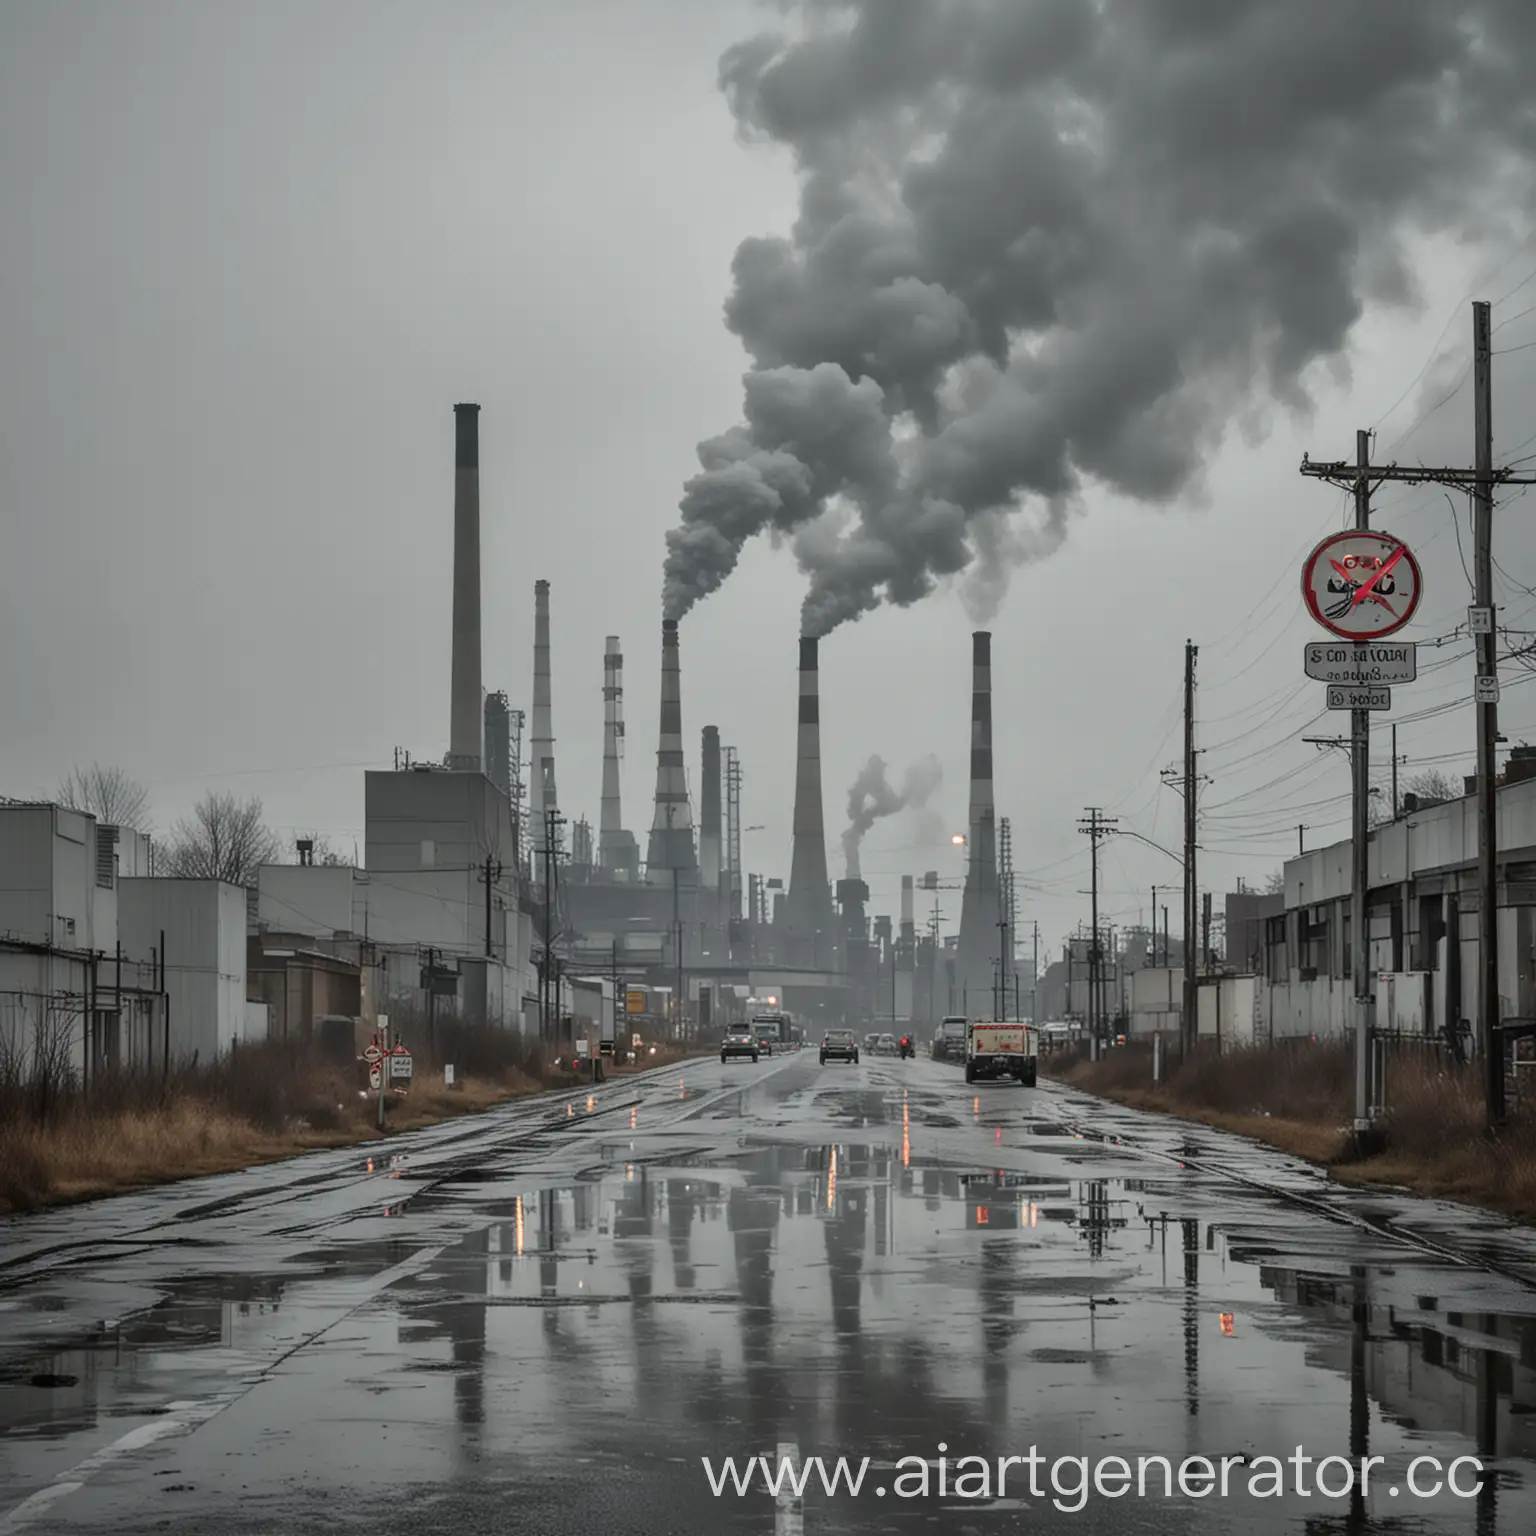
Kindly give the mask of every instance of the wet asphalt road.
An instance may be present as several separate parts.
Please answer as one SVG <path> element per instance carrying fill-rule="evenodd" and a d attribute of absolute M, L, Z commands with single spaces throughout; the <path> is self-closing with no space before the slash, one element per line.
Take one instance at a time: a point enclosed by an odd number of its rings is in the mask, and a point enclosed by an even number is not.
<path fill-rule="evenodd" d="M 1533 1531 L 1536 1523 L 1536 1235 L 1428 1201 L 1337 1191 L 1306 1166 L 1232 1138 L 1125 1111 L 1051 1085 L 966 1088 L 956 1067 L 887 1059 L 821 1068 L 812 1054 L 726 1065 L 710 1059 L 399 1138 L 391 1166 L 349 1149 L 0 1225 L 0 1536 L 16 1531 L 423 1532 L 1012 1532 L 1037 1525 L 1095 1531 Z M 860 1493 L 769 1494 L 760 1475 L 715 1497 L 702 1458 L 868 1460 Z M 1251 1497 L 1256 1457 L 1292 1457 L 1299 1445 L 1312 1458 L 1376 1456 L 1369 1499 L 1295 1495 Z M 1168 1494 L 1157 1466 L 1137 1496 L 1137 1457 L 1228 1459 L 1229 1496 Z M 1410 1461 L 1480 1456 L 1483 1492 L 1419 1499 L 1404 1484 Z M 1126 1459 L 1132 1488 L 1078 1497 L 1075 1457 Z M 1042 1464 L 1011 1467 L 1000 1495 L 996 1462 L 1036 1447 Z"/>

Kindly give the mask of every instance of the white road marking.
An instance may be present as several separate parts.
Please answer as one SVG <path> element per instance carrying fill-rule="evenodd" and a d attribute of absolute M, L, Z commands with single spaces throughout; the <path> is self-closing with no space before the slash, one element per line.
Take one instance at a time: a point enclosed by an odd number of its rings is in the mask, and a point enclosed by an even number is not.
<path fill-rule="evenodd" d="M 177 1400 L 166 1405 L 166 1414 L 128 1432 L 55 1477 L 53 1481 L 0 1516 L 0 1536 L 11 1536 L 36 1522 L 64 1498 L 84 1487 L 91 1477 L 110 1464 L 171 1436 L 192 1432 L 244 1396 L 296 1352 L 312 1344 L 367 1302 L 396 1282 L 427 1267 L 443 1250 L 442 1246 L 424 1248 L 389 1269 L 344 1288 L 340 1309 L 324 1324 L 231 1387 L 200 1400 Z"/>

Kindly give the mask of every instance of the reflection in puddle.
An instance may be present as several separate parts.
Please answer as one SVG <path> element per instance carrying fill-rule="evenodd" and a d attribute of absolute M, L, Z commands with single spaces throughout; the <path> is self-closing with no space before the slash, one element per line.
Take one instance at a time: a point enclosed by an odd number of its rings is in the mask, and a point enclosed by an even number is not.
<path fill-rule="evenodd" d="M 1107 1452 L 1287 1454 L 1300 1441 L 1328 1453 L 1504 1457 L 1479 1514 L 1518 1531 L 1530 1497 L 1518 1475 L 1536 1455 L 1536 1320 L 1478 1295 L 1466 1274 L 1426 1259 L 1363 1263 L 1353 1234 L 1249 1204 L 1240 1224 L 1229 1196 L 1211 1217 L 1185 1176 L 1085 1177 L 1059 1152 L 1040 1151 L 1028 1172 L 914 1160 L 911 1108 L 902 1094 L 898 1145 L 895 1099 L 885 1107 L 889 1145 L 842 1139 L 814 1147 L 755 1143 L 706 1167 L 680 1147 L 676 1163 L 613 1160 L 597 1173 L 477 1208 L 476 1226 L 361 1311 L 321 1364 L 311 1350 L 292 1434 L 319 1437 L 354 1414 L 363 1338 L 371 1386 L 433 1431 L 414 1442 L 413 1476 L 458 1477 L 480 1455 L 610 1446 L 633 1458 L 690 1455 L 727 1425 L 732 1445 L 773 1447 L 781 1438 L 851 1454 L 902 1454 L 945 1441 L 979 1455 L 1017 1454 L 1017 1432 L 1061 1455 L 1102 1442 Z M 275 1281 L 209 1277 L 96 1342 L 29 1365 L 0 1384 L 0 1477 L 13 1481 L 28 1449 L 182 1394 L 190 1360 L 226 1361 L 303 1333 L 305 1287 L 398 1264 L 412 1249 L 382 1239 L 313 1255 L 330 1269 Z"/>

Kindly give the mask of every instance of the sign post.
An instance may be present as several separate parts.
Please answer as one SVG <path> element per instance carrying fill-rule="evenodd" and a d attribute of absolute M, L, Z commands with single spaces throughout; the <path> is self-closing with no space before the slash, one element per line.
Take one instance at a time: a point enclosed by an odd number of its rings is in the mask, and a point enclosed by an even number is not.
<path fill-rule="evenodd" d="M 380 1053 L 376 1063 L 378 1073 L 376 1084 L 370 1072 L 370 1085 L 378 1087 L 377 1124 L 380 1131 L 384 1130 L 385 1110 L 385 1097 L 387 1086 L 387 1074 L 384 1068 L 383 1058 L 389 1053 L 389 1021 L 388 1016 L 380 1013 L 377 1017 L 377 1034 L 374 1044 L 370 1049 L 377 1049 Z"/>
<path fill-rule="evenodd" d="M 1352 837 L 1351 964 L 1354 980 L 1356 1058 L 1354 1131 L 1359 1142 L 1370 1132 L 1372 1116 L 1373 998 L 1369 973 L 1369 733 L 1371 712 L 1391 708 L 1390 684 L 1416 679 L 1416 647 L 1384 643 L 1409 623 L 1419 605 L 1422 583 L 1419 565 L 1405 543 L 1389 533 L 1370 529 L 1369 433 L 1358 432 L 1356 469 L 1348 484 L 1354 495 L 1355 527 L 1325 537 L 1309 555 L 1301 573 L 1304 603 L 1315 621 L 1344 645 L 1308 645 L 1303 660 L 1307 676 L 1326 682 L 1326 708 L 1351 711 Z"/>

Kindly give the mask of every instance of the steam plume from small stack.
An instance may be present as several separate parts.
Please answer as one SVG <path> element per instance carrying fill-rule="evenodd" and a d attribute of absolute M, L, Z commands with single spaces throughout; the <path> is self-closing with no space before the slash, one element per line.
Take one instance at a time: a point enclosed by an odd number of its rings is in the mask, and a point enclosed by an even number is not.
<path fill-rule="evenodd" d="M 942 781 L 942 768 L 937 758 L 930 755 L 907 768 L 899 790 L 889 783 L 886 763 L 877 755 L 871 757 L 858 774 L 848 793 L 849 826 L 841 836 L 848 880 L 861 879 L 860 852 L 862 841 L 876 821 L 908 809 L 924 814 L 918 842 L 927 842 L 937 839 L 938 815 L 927 807 L 929 800 Z"/>

